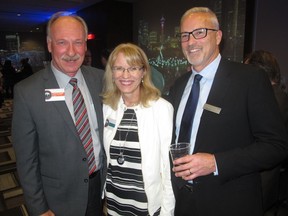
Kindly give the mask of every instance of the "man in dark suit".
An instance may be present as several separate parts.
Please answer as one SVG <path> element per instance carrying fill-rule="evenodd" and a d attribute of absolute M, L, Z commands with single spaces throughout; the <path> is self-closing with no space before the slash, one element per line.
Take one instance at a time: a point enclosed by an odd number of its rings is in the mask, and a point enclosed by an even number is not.
<path fill-rule="evenodd" d="M 190 154 L 173 161 L 172 178 L 172 184 L 176 199 L 175 216 L 181 216 L 263 216 L 261 193 L 261 184 L 259 171 L 275 165 L 284 159 L 288 155 L 287 137 L 269 80 L 265 73 L 250 66 L 239 63 L 234 63 L 223 59 L 219 53 L 219 46 L 222 36 L 216 15 L 207 8 L 191 8 L 182 17 L 180 25 L 181 30 L 180 37 L 183 53 L 191 65 L 192 71 L 185 74 L 175 82 L 169 93 L 169 101 L 173 104 L 175 111 L 175 142 L 191 142 Z M 185 107 L 189 97 L 191 86 L 199 81 L 199 98 L 197 104 L 196 110 L 190 131 L 183 133 L 190 125 L 182 127 L 184 122 L 191 116 L 190 107 Z"/>
<path fill-rule="evenodd" d="M 99 96 L 102 89 L 102 81 L 103 71 L 92 67 L 81 66 L 87 49 L 87 26 L 84 20 L 77 16 L 57 13 L 50 20 L 47 27 L 47 45 L 52 57 L 51 65 L 22 81 L 15 86 L 15 91 L 12 130 L 13 143 L 16 154 L 17 169 L 24 192 L 25 201 L 31 215 L 59 215 L 80 216 L 101 215 L 102 210 L 101 197 L 105 177 L 106 163 L 105 153 L 103 149 L 103 121 L 101 100 Z M 87 132 L 84 136 L 82 131 L 78 130 L 79 124 L 78 115 L 74 115 L 76 99 L 72 95 L 75 89 L 79 92 L 78 96 L 81 100 L 81 114 L 87 123 L 80 126 Z M 72 78 L 76 78 L 78 88 L 69 83 Z M 84 137 L 89 137 L 86 141 Z M 87 151 L 88 145 L 90 151 Z"/>

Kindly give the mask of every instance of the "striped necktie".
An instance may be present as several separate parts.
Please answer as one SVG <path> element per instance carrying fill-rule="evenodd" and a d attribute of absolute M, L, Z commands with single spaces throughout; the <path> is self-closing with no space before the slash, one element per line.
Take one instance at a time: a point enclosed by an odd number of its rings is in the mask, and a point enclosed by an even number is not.
<path fill-rule="evenodd" d="M 70 78 L 72 79 L 68 82 L 73 86 L 72 98 L 73 102 L 74 113 L 75 119 L 75 125 L 78 133 L 83 145 L 88 157 L 89 173 L 89 175 L 93 173 L 96 169 L 96 166 L 94 153 L 93 146 L 93 142 L 91 134 L 89 120 L 86 107 L 84 101 L 84 99 L 79 88 L 78 87 L 76 78 Z"/>

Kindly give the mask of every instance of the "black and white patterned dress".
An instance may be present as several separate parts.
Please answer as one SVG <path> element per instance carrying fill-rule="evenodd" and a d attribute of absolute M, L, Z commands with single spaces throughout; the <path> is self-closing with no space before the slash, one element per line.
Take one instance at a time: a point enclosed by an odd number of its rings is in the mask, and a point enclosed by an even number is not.
<path fill-rule="evenodd" d="M 106 188 L 107 204 L 108 215 L 143 216 L 148 216 L 147 198 L 144 189 L 143 177 L 141 167 L 141 155 L 138 134 L 138 127 L 136 115 L 134 109 L 127 109 L 124 114 L 110 147 L 110 157 L 111 159 L 108 167 Z M 117 161 L 122 152 L 125 161 L 121 166 Z M 153 215 L 158 215 L 159 211 Z"/>

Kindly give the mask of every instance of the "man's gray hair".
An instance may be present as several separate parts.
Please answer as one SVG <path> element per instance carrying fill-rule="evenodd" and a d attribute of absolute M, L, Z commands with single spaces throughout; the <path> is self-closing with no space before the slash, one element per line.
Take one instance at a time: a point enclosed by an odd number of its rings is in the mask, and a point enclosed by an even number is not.
<path fill-rule="evenodd" d="M 219 29 L 219 24 L 218 19 L 216 15 L 213 11 L 206 7 L 194 7 L 190 9 L 185 12 L 182 17 L 180 23 L 181 26 L 183 21 L 187 16 L 189 16 L 190 14 L 199 13 L 206 13 L 210 15 L 212 24 L 214 25 L 214 28 Z"/>
<path fill-rule="evenodd" d="M 85 33 L 85 40 L 87 40 L 88 32 L 88 28 L 86 23 L 84 19 L 79 16 L 74 14 L 70 14 L 67 12 L 66 12 L 60 11 L 62 12 L 58 12 L 54 14 L 53 14 L 49 21 L 47 25 L 47 39 L 51 40 L 51 27 L 52 25 L 58 18 L 63 17 L 71 17 L 80 22 L 82 25 L 84 29 Z"/>

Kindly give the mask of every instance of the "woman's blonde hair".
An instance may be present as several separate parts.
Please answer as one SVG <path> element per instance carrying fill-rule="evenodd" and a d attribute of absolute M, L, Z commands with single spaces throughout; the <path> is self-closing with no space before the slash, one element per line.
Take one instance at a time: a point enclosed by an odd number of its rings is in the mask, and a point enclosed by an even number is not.
<path fill-rule="evenodd" d="M 142 49 L 136 45 L 129 43 L 122 43 L 117 46 L 111 53 L 108 60 L 105 71 L 104 78 L 104 86 L 102 95 L 103 97 L 103 103 L 109 105 L 115 110 L 117 109 L 117 105 L 121 96 L 121 92 L 116 85 L 113 79 L 113 73 L 112 69 L 115 63 L 117 57 L 121 52 L 125 57 L 128 65 L 133 66 L 139 66 L 143 67 L 143 71 L 147 71 L 144 75 L 140 84 L 140 104 L 146 107 L 150 106 L 149 105 L 149 101 L 153 100 L 157 100 L 161 94 L 159 90 L 154 86 L 151 80 L 151 69 L 146 55 Z"/>

